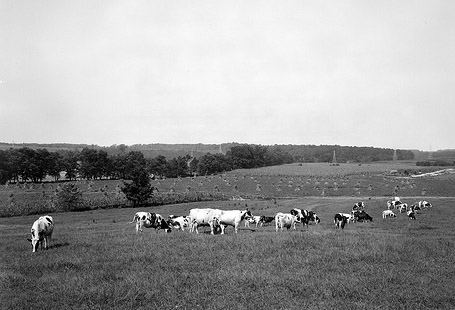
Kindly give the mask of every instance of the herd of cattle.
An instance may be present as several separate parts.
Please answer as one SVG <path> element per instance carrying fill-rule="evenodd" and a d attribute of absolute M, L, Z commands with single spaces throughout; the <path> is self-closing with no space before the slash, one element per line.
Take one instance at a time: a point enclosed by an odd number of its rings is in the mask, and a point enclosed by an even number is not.
<path fill-rule="evenodd" d="M 136 233 L 142 232 L 142 228 L 153 228 L 169 232 L 173 229 L 184 231 L 186 229 L 192 232 L 199 233 L 198 227 L 209 227 L 211 234 L 219 233 L 224 234 L 227 226 L 232 226 L 237 234 L 241 222 L 247 227 L 254 223 L 257 227 L 275 221 L 275 227 L 277 232 L 284 228 L 291 229 L 296 229 L 296 224 L 301 223 L 305 226 L 312 222 L 319 225 L 320 220 L 316 213 L 312 211 L 302 209 L 294 208 L 288 213 L 279 212 L 274 217 L 266 216 L 253 216 L 249 210 L 224 210 L 208 208 L 196 208 L 190 210 L 189 215 L 179 216 L 171 215 L 166 219 L 159 214 L 150 212 L 136 212 L 131 223 L 135 223 L 136 227 Z M 54 221 L 50 215 L 42 216 L 33 223 L 31 230 L 31 239 L 26 239 L 31 242 L 33 249 L 33 253 L 37 251 L 39 247 L 47 249 L 49 245 L 54 228 Z M 418 211 L 432 206 L 428 201 L 420 201 L 410 206 L 406 203 L 400 201 L 399 197 L 395 197 L 394 200 L 387 201 L 387 209 L 382 212 L 383 219 L 397 216 L 391 209 L 397 209 L 399 213 L 406 213 L 409 219 L 416 219 L 415 215 Z M 344 229 L 346 223 L 355 222 L 362 222 L 373 221 L 373 219 L 365 210 L 365 206 L 364 202 L 358 202 L 353 207 L 350 213 L 337 213 L 334 217 L 334 223 L 336 228 Z"/>

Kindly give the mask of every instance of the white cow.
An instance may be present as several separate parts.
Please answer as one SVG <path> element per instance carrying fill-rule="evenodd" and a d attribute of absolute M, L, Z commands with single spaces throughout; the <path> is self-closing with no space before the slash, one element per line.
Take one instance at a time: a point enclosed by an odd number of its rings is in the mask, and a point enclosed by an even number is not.
<path fill-rule="evenodd" d="M 385 210 L 382 212 L 382 216 L 384 220 L 387 217 L 396 217 L 396 215 L 393 211 L 389 210 Z"/>
<path fill-rule="evenodd" d="M 191 232 L 196 231 L 198 234 L 198 227 L 203 226 L 209 226 L 211 230 L 211 234 L 214 234 L 216 228 L 219 223 L 219 218 L 222 212 L 221 210 L 208 208 L 196 208 L 190 210 L 189 217 L 192 219 Z"/>
<path fill-rule="evenodd" d="M 228 226 L 233 226 L 234 228 L 235 233 L 238 233 L 238 229 L 239 225 L 243 220 L 247 220 L 253 216 L 249 210 L 222 210 L 222 212 L 218 219 L 219 219 L 221 228 L 221 234 L 225 234 L 225 228 Z"/>
<path fill-rule="evenodd" d="M 31 228 L 31 239 L 26 239 L 31 242 L 33 248 L 32 252 L 36 252 L 39 246 L 42 251 L 44 242 L 44 249 L 48 249 L 51 239 L 54 227 L 54 223 L 51 216 L 45 215 L 47 216 L 42 216 L 37 219 L 33 224 Z"/>
<path fill-rule="evenodd" d="M 280 228 L 282 232 L 284 227 L 285 227 L 289 230 L 291 227 L 295 230 L 296 229 L 295 224 L 301 222 L 300 218 L 296 215 L 295 215 L 288 213 L 282 213 L 280 212 L 275 215 L 276 231 L 277 231 L 277 233 Z"/>

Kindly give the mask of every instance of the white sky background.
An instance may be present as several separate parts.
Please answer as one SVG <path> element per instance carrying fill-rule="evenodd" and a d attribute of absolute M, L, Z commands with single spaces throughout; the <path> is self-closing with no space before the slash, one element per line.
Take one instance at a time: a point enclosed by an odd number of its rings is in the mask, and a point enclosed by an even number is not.
<path fill-rule="evenodd" d="M 252 1 L 171 1 L 68 1 L 0 0 L 0 142 L 83 143 L 102 145 L 148 143 L 221 143 L 232 142 L 262 144 L 330 144 L 428 150 L 455 148 L 455 1 L 399 1 L 304 1 Z"/>

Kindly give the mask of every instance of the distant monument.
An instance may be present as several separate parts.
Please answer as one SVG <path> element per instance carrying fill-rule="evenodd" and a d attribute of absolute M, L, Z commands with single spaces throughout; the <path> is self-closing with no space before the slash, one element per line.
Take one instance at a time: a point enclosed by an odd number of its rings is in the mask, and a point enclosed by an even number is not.
<path fill-rule="evenodd" d="M 393 157 L 393 161 L 397 161 L 398 159 L 397 155 L 397 151 L 398 150 L 394 149 Z"/>
<path fill-rule="evenodd" d="M 333 156 L 331 166 L 339 166 L 338 162 L 337 164 L 336 151 L 334 150 L 333 152 Z"/>

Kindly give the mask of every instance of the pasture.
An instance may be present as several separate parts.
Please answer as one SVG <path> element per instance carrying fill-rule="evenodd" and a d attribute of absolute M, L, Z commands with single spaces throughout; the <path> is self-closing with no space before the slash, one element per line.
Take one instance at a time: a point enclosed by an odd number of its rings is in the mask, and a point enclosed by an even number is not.
<path fill-rule="evenodd" d="M 228 227 L 226 235 L 195 234 L 177 231 L 168 234 L 149 229 L 140 234 L 135 233 L 134 224 L 129 223 L 138 209 L 128 208 L 52 214 L 55 222 L 55 229 L 50 250 L 32 253 L 30 244 L 25 240 L 37 215 L 5 218 L 0 218 L 0 243 L 2 250 L 0 256 L 1 309 L 284 309 L 453 309 L 455 305 L 455 230 L 453 224 L 454 197 L 426 197 L 434 206 L 419 213 L 415 221 L 407 219 L 406 214 L 398 214 L 397 218 L 381 219 L 388 197 L 321 197 L 297 197 L 272 200 L 256 200 L 191 203 L 141 208 L 165 216 L 171 214 L 186 215 L 192 207 L 214 207 L 224 209 L 250 209 L 254 215 L 273 215 L 278 211 L 287 212 L 295 206 L 316 211 L 322 221 L 319 225 L 297 226 L 297 230 L 276 233 L 274 225 L 248 229 L 243 227 L 237 235 Z M 357 200 L 365 201 L 367 212 L 374 218 L 374 222 L 347 224 L 344 230 L 336 230 L 333 223 L 333 215 L 338 212 L 349 212 Z M 401 197 L 404 202 L 413 203 L 422 197 Z"/>

